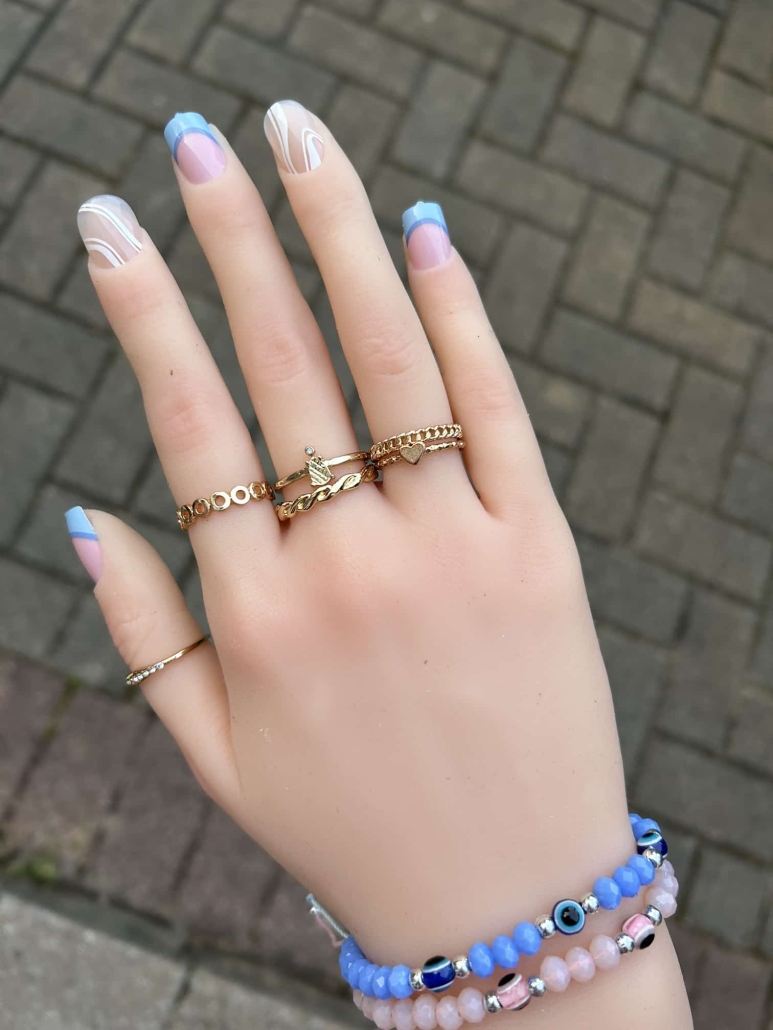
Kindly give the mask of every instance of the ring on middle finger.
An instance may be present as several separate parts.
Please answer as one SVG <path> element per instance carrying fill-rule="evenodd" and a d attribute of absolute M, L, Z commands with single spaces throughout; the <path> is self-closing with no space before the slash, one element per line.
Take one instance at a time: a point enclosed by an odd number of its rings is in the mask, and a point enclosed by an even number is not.
<path fill-rule="evenodd" d="M 365 451 L 355 452 L 330 459 L 326 459 L 317 454 L 314 446 L 307 446 L 305 450 L 307 459 L 304 467 L 279 480 L 275 483 L 274 488 L 277 492 L 283 491 L 287 486 L 304 478 L 309 477 L 313 486 L 324 486 L 334 479 L 334 474 L 329 470 L 333 467 L 344 464 L 359 461 L 368 461 L 370 452 Z"/>

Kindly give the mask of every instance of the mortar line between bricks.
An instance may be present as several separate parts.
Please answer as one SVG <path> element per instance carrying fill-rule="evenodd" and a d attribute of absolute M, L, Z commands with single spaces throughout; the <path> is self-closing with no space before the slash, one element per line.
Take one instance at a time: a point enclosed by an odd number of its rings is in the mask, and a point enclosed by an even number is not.
<path fill-rule="evenodd" d="M 24 66 L 30 54 L 59 13 L 60 9 L 64 4 L 64 0 L 60 0 L 50 11 L 41 12 L 39 8 L 26 7 L 41 16 L 40 23 L 32 34 L 26 45 L 22 48 L 11 63 L 4 76 L 0 77 L 0 94 L 4 93 L 5 89 L 11 81 L 19 72 L 24 70 Z M 0 95 L 0 103 L 2 98 Z"/>
<path fill-rule="evenodd" d="M 181 855 L 177 868 L 174 873 L 169 893 L 170 905 L 174 906 L 179 900 L 181 891 L 190 873 L 194 859 L 201 845 L 202 839 L 208 825 L 216 813 L 214 801 L 204 805 L 197 826 L 191 836 L 190 840 Z"/>
<path fill-rule="evenodd" d="M 227 24 L 223 16 L 231 0 L 218 0 L 212 11 L 195 36 L 177 67 L 187 71 L 191 76 L 195 74 L 191 68 L 191 63 L 195 55 L 203 45 L 208 35 L 217 24 Z"/>
<path fill-rule="evenodd" d="M 36 299 L 23 292 L 19 288 L 3 282 L 0 286 L 0 297 L 4 294 L 14 298 L 28 306 L 41 310 L 54 317 L 86 331 L 91 335 L 104 338 L 109 338 L 113 335 L 109 330 L 97 325 L 75 312 L 59 309 L 52 298 Z M 72 399 L 73 395 L 65 392 L 50 384 L 39 383 L 30 377 L 26 376 L 28 381 L 37 383 L 37 388 L 42 390 L 55 397 L 64 397 Z M 15 370 L 4 373 L 19 379 L 25 378 L 25 373 Z M 2 370 L 2 358 L 0 354 L 0 370 Z"/>
<path fill-rule="evenodd" d="M 141 0 L 122 20 L 119 26 L 114 30 L 112 42 L 96 63 L 87 81 L 83 86 L 83 94 L 90 95 L 95 84 L 121 46 L 123 40 L 128 34 L 139 15 L 149 4 L 151 0 Z"/>
<path fill-rule="evenodd" d="M 747 776 L 761 783 L 773 785 L 773 774 L 763 768 L 746 763 L 734 755 L 722 754 L 717 750 L 692 738 L 686 739 L 680 736 L 666 727 L 660 726 L 656 732 L 662 739 L 677 743 L 706 758 L 721 759 L 724 764 L 737 771 L 743 772 Z M 766 863 L 770 865 L 770 859 L 761 860 L 758 855 L 756 862 L 761 865 Z M 737 848 L 738 854 L 752 855 L 741 848 Z M 724 844 L 729 848 L 733 847 L 729 844 Z"/>

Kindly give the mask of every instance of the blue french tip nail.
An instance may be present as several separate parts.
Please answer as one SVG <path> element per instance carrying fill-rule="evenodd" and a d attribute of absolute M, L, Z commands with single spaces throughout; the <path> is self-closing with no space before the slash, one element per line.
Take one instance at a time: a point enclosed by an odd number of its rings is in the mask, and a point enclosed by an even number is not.
<path fill-rule="evenodd" d="M 76 506 L 68 510 L 65 514 L 66 522 L 69 534 L 71 538 L 77 538 L 97 540 L 97 535 L 93 527 L 84 510 L 81 506 Z"/>
<path fill-rule="evenodd" d="M 188 112 L 186 113 L 177 113 L 167 124 L 164 130 L 164 137 L 174 158 L 176 159 L 178 146 L 183 137 L 192 132 L 200 133 L 207 136 L 217 142 L 205 118 L 196 112 Z"/>
<path fill-rule="evenodd" d="M 434 202 L 418 201 L 414 206 L 407 209 L 402 216 L 402 221 L 406 244 L 407 244 L 413 231 L 419 226 L 428 223 L 438 225 L 448 234 L 447 226 L 441 206 Z"/>

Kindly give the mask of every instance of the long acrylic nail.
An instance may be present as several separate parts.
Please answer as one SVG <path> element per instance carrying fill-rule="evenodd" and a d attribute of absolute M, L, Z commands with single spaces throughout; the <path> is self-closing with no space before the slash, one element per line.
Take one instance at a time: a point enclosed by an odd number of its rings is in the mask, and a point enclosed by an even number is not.
<path fill-rule="evenodd" d="M 213 181 L 222 175 L 226 166 L 226 156 L 210 126 L 200 114 L 193 112 L 176 114 L 169 122 L 164 131 L 166 141 L 177 165 L 185 179 L 191 184 L 201 184 Z"/>
<path fill-rule="evenodd" d="M 130 206 L 120 198 L 109 195 L 98 195 L 85 202 L 79 209 L 77 219 L 78 228 L 91 260 L 96 266 L 105 268 L 122 266 L 142 250 L 139 222 Z"/>
<path fill-rule="evenodd" d="M 103 569 L 101 546 L 94 528 L 82 507 L 78 506 L 68 510 L 65 515 L 68 531 L 76 552 L 82 563 L 95 582 L 99 580 Z"/>
<path fill-rule="evenodd" d="M 284 100 L 273 104 L 266 114 L 264 121 L 264 131 L 278 162 L 285 171 L 296 174 L 315 170 L 321 163 L 324 156 L 324 141 L 318 130 L 316 120 L 312 114 L 296 101 Z"/>
<path fill-rule="evenodd" d="M 415 269 L 425 270 L 444 263 L 451 255 L 451 244 L 443 211 L 438 203 L 419 201 L 404 212 L 402 218 L 404 234 L 410 263 Z"/>

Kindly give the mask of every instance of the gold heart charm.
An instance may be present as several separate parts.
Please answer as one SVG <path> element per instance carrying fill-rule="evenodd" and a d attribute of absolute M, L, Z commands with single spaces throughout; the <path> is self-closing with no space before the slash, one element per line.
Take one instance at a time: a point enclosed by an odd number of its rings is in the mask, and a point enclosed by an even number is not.
<path fill-rule="evenodd" d="M 306 465 L 312 485 L 319 486 L 329 483 L 332 478 L 332 474 L 324 460 L 318 456 L 313 456 L 307 460 Z"/>
<path fill-rule="evenodd" d="M 404 445 L 400 447 L 400 455 L 408 462 L 413 465 L 417 465 L 425 451 L 425 445 L 421 442 L 415 442 L 408 445 Z"/>

